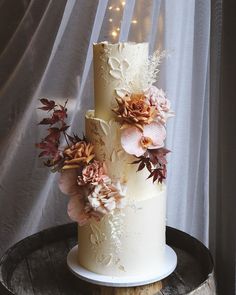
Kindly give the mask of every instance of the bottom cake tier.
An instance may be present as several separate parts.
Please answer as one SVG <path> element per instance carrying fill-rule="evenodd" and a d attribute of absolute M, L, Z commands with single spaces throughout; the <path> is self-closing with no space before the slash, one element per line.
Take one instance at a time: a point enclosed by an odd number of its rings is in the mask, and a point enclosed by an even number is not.
<path fill-rule="evenodd" d="M 165 237 L 166 215 L 166 190 L 164 186 L 161 191 L 155 197 L 147 198 L 135 202 L 131 202 L 123 209 L 117 209 L 111 214 L 104 216 L 101 221 L 92 220 L 89 224 L 78 228 L 78 257 L 80 265 L 95 273 L 114 276 L 138 275 L 152 273 L 163 266 L 165 253 Z"/>

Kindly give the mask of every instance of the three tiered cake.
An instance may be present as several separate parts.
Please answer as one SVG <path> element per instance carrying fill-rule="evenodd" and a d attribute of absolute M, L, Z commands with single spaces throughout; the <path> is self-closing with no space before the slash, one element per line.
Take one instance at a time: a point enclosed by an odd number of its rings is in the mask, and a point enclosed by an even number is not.
<path fill-rule="evenodd" d="M 137 171 L 137 165 L 130 164 L 136 159 L 124 150 L 121 143 L 121 125 L 116 119 L 116 113 L 112 110 L 116 109 L 116 97 L 123 97 L 131 94 L 130 88 L 135 87 L 134 82 L 140 79 L 139 74 L 145 68 L 148 58 L 148 43 L 142 43 L 138 44 L 128 43 L 109 44 L 104 42 L 94 45 L 94 83 L 95 111 L 88 111 L 86 115 L 86 137 L 94 146 L 96 160 L 106 163 L 107 173 L 114 182 L 119 182 L 121 186 L 125 187 L 124 197 L 126 201 L 125 207 L 114 211 L 104 216 L 100 221 L 92 220 L 86 225 L 79 227 L 79 263 L 90 270 L 102 274 L 119 276 L 134 275 L 151 272 L 162 266 L 164 261 L 165 245 L 166 188 L 164 184 L 154 183 L 151 178 L 147 179 L 149 175 L 147 170 Z M 138 93 L 142 95 L 141 89 L 137 89 Z M 134 144 L 131 137 L 129 144 Z"/>
<path fill-rule="evenodd" d="M 78 263 L 89 271 L 100 274 L 119 277 L 132 276 L 137 276 L 154 272 L 163 267 L 165 255 L 165 246 L 166 187 L 163 181 L 166 177 L 166 155 L 169 151 L 163 147 L 166 134 L 165 124 L 168 118 L 173 115 L 164 92 L 153 85 L 156 80 L 161 54 L 157 52 L 152 57 L 148 57 L 148 43 L 123 43 L 111 44 L 107 42 L 102 42 L 93 45 L 94 59 L 94 86 L 95 110 L 87 111 L 85 118 L 86 127 L 85 136 L 82 140 L 77 136 L 72 137 L 66 134 L 67 127 L 62 119 L 57 119 L 57 110 L 51 101 L 40 101 L 45 105 L 44 110 L 50 108 L 54 110 L 51 120 L 61 124 L 60 130 L 66 137 L 68 146 L 58 153 L 44 155 L 51 156 L 47 166 L 52 166 L 61 172 L 59 186 L 62 191 L 70 196 L 68 212 L 72 219 L 79 223 L 78 232 Z M 37 146 L 43 149 L 47 143 L 45 139 Z M 60 106 L 60 111 L 65 111 L 65 107 Z"/>

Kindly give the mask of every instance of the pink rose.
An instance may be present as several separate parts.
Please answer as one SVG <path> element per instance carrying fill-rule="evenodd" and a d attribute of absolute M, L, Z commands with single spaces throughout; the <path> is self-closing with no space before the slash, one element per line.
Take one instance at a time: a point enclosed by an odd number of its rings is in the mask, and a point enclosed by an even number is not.
<path fill-rule="evenodd" d="M 138 128 L 134 126 L 128 127 L 122 130 L 121 133 L 121 144 L 124 150 L 128 153 L 134 155 L 138 157 L 142 155 L 146 152 L 147 149 L 155 149 L 160 148 L 164 146 L 164 141 L 166 136 L 166 132 L 165 127 L 161 124 L 157 122 L 152 122 L 152 123 L 148 125 L 144 125 L 143 130 L 142 132 L 139 128 Z"/>
<path fill-rule="evenodd" d="M 96 185 L 100 182 L 106 177 L 105 175 L 105 171 L 104 164 L 100 162 L 95 160 L 94 162 L 89 164 L 83 168 L 81 176 L 78 176 L 78 184 L 80 185 L 91 184 Z"/>

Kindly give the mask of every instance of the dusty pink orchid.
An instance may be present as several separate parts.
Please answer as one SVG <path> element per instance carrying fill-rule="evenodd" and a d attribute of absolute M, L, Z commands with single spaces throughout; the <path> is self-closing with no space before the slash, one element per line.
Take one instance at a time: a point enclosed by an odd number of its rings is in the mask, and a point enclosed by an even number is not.
<path fill-rule="evenodd" d="M 166 132 L 165 127 L 161 124 L 157 122 L 152 122 L 152 123 L 148 125 L 144 125 L 143 130 L 143 131 L 134 126 L 131 126 L 126 128 L 121 131 L 121 144 L 124 150 L 128 153 L 136 156 L 139 157 L 145 153 L 147 149 L 155 149 L 160 148 L 164 146 L 164 141 L 166 136 Z"/>

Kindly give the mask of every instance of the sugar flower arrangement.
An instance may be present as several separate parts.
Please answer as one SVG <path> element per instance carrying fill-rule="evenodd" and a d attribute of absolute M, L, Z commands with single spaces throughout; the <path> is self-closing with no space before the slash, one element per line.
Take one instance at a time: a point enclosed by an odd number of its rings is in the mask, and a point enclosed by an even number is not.
<path fill-rule="evenodd" d="M 99 220 L 105 215 L 112 212 L 117 208 L 124 208 L 126 204 L 125 193 L 126 195 L 126 186 L 118 181 L 114 182 L 107 174 L 105 163 L 98 161 L 95 156 L 94 147 L 85 137 L 81 138 L 74 134 L 73 136 L 66 133 L 69 127 L 66 122 L 67 114 L 67 100 L 64 105 L 58 105 L 52 100 L 43 97 L 40 101 L 42 105 L 39 109 L 48 113 L 49 117 L 44 118 L 38 125 L 48 125 L 47 134 L 36 147 L 42 150 L 39 156 L 47 159 L 44 162 L 45 166 L 50 167 L 53 172 L 60 171 L 59 187 L 62 192 L 70 196 L 70 200 L 68 206 L 68 213 L 72 220 L 76 221 L 81 225 L 86 224 L 91 217 Z M 134 156 L 134 160 L 131 164 L 137 165 L 137 172 L 145 168 L 150 172 L 148 178 L 152 178 L 153 182 L 157 182 L 162 183 L 166 176 L 166 155 L 169 151 L 164 146 L 164 141 L 166 137 L 166 123 L 168 118 L 173 116 L 173 112 L 170 107 L 170 103 L 162 89 L 153 86 L 158 73 L 158 66 L 163 55 L 155 51 L 153 56 L 149 58 L 143 69 L 134 81 L 125 81 L 128 83 L 121 89 L 115 89 L 117 95 L 116 99 L 117 105 L 113 110 L 115 116 L 115 120 L 120 123 L 121 135 L 121 144 L 125 152 Z M 117 63 L 108 62 L 112 71 L 115 71 L 114 65 Z M 64 138 L 65 146 L 62 145 L 62 138 Z M 117 74 L 116 79 L 121 78 Z"/>
<path fill-rule="evenodd" d="M 166 137 L 166 123 L 168 118 L 174 115 L 171 109 L 170 102 L 167 98 L 163 90 L 153 85 L 157 81 L 158 67 L 162 59 L 165 55 L 165 52 L 156 51 L 146 62 L 139 74 L 135 77 L 135 81 L 127 81 L 125 78 L 125 85 L 121 88 L 116 89 L 117 99 L 116 97 L 117 107 L 112 110 L 116 115 L 116 120 L 121 124 L 121 144 L 124 150 L 129 154 L 133 155 L 138 159 L 132 163 L 138 165 L 138 172 L 146 167 L 150 173 L 148 178 L 152 178 L 153 182 L 157 181 L 161 183 L 166 177 L 166 155 L 169 151 L 164 146 L 164 141 Z M 118 71 L 119 69 L 114 68 L 114 63 L 110 62 L 111 67 L 111 71 Z M 128 70 L 127 65 L 125 70 Z"/>
<path fill-rule="evenodd" d="M 68 213 L 72 220 L 76 221 L 81 225 L 85 225 L 92 216 L 98 221 L 105 215 L 117 208 L 123 208 L 125 205 L 125 187 L 118 182 L 113 183 L 107 174 L 105 164 L 96 160 L 92 144 L 87 141 L 85 137 L 81 139 L 76 135 L 71 136 L 67 132 L 68 126 L 65 121 L 67 115 L 66 102 L 64 106 L 60 105 L 56 105 L 55 101 L 44 98 L 40 100 L 43 106 L 38 109 L 48 112 L 51 116 L 43 119 L 39 124 L 42 125 L 49 125 L 47 136 L 43 140 L 35 146 L 42 150 L 38 157 L 46 157 L 45 166 L 51 167 L 53 172 L 57 171 L 60 172 L 59 187 L 62 192 L 70 196 L 70 200 L 68 206 Z M 66 147 L 61 148 L 61 138 L 64 137 L 66 143 Z"/>
<path fill-rule="evenodd" d="M 148 90 L 142 93 L 131 94 L 127 94 L 122 98 L 117 98 L 117 108 L 112 109 L 116 115 L 116 120 L 120 122 L 121 126 L 121 144 L 124 150 L 129 154 L 133 155 L 138 159 L 132 163 L 135 164 L 139 164 L 138 171 L 146 167 L 150 173 L 149 178 L 153 178 L 153 182 L 157 181 L 161 183 L 166 177 L 166 154 L 170 151 L 163 147 L 166 136 L 166 129 L 165 127 L 167 119 L 174 115 L 170 108 L 170 102 L 166 98 L 165 93 L 161 90 L 154 86 L 151 86 Z"/>

